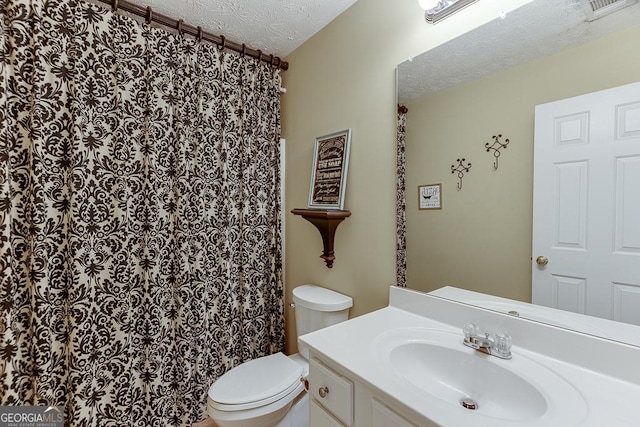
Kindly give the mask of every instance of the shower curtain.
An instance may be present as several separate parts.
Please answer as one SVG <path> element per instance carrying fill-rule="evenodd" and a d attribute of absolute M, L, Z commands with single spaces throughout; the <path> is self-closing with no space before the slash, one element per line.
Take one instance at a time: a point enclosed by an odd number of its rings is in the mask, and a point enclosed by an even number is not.
<path fill-rule="evenodd" d="M 402 287 L 406 287 L 406 197 L 405 174 L 406 157 L 405 152 L 405 135 L 407 107 L 399 105 L 397 115 L 397 142 L 396 146 L 397 152 L 397 166 L 396 221 L 396 286 Z"/>
<path fill-rule="evenodd" d="M 284 332 L 279 180 L 280 74 L 267 64 L 155 28 L 81 0 L 0 0 L 2 57 L 0 73 L 0 405 L 64 405 L 67 426 L 185 426 L 204 417 L 208 386 L 228 369 L 247 360 L 284 349 Z"/>

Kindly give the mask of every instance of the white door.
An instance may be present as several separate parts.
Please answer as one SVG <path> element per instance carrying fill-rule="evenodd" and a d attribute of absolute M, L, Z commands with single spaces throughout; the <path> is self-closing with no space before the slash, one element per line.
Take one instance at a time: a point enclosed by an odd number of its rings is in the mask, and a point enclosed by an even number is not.
<path fill-rule="evenodd" d="M 614 320 L 640 325 L 640 82 L 537 106 L 535 114 L 533 245 L 533 303 Z"/>

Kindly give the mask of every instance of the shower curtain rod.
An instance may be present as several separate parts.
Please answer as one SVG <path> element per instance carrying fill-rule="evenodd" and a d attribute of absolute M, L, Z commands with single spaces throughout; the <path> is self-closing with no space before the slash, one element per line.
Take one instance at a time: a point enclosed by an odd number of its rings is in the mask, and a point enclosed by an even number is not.
<path fill-rule="evenodd" d="M 262 53 L 260 50 L 255 50 L 248 47 L 243 43 L 242 44 L 227 40 L 223 35 L 218 36 L 203 30 L 200 26 L 196 27 L 184 23 L 182 19 L 176 20 L 167 16 L 154 12 L 150 6 L 144 7 L 125 0 L 96 0 L 110 5 L 114 11 L 122 10 L 144 18 L 149 25 L 152 21 L 177 30 L 180 33 L 186 33 L 194 36 L 199 40 L 205 40 L 220 46 L 255 58 L 268 63 L 274 67 L 278 67 L 283 70 L 288 70 L 288 62 L 282 61 L 280 57 L 276 57 Z"/>

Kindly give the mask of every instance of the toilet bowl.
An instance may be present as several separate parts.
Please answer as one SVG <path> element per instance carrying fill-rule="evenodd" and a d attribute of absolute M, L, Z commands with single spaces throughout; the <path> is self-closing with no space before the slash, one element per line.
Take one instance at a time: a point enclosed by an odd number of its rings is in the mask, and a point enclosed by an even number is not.
<path fill-rule="evenodd" d="M 208 410 L 210 417 L 221 427 L 269 427 L 274 426 L 283 427 L 287 424 L 277 424 L 286 417 L 294 403 L 300 405 L 309 404 L 301 398 L 306 396 L 302 379 L 307 376 L 308 368 L 307 361 L 297 354 L 288 357 L 281 353 L 277 353 L 247 362 L 231 370 L 216 381 L 209 391 Z"/>
<path fill-rule="evenodd" d="M 208 414 L 219 427 L 307 427 L 309 422 L 308 396 L 305 390 L 304 381 L 308 373 L 308 349 L 301 346 L 300 353 L 289 356 L 279 353 L 251 360 L 232 369 L 215 381 L 208 391 Z M 344 321 L 348 319 L 348 311 L 352 304 L 351 298 L 327 289 L 311 285 L 302 285 L 293 290 L 298 336 Z"/>

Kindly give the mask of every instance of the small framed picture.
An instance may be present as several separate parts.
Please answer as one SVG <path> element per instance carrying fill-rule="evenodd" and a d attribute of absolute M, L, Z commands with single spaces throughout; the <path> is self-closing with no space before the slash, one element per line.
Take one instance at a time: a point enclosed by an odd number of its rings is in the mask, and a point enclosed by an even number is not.
<path fill-rule="evenodd" d="M 442 209 L 441 200 L 441 184 L 430 184 L 428 185 L 422 185 L 418 186 L 419 206 L 419 210 L 434 209 Z"/>
<path fill-rule="evenodd" d="M 345 192 L 347 178 L 351 133 L 350 129 L 341 131 L 315 138 L 313 159 L 308 204 L 308 209 L 327 209 L 342 210 L 344 206 Z"/>

